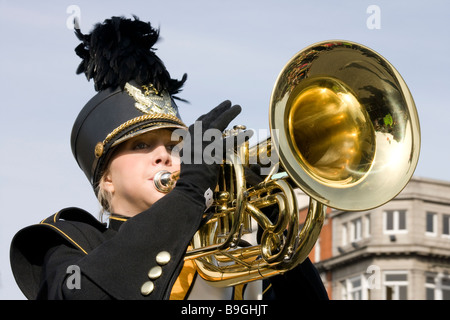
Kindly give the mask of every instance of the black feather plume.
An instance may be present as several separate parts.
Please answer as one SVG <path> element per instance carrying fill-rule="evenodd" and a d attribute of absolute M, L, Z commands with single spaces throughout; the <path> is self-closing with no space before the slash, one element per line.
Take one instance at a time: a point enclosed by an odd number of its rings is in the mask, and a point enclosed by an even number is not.
<path fill-rule="evenodd" d="M 75 52 L 82 60 L 76 71 L 77 74 L 84 73 L 88 80 L 93 79 L 97 91 L 119 87 L 123 89 L 126 83 L 133 80 L 140 85 L 152 84 L 159 91 L 167 90 L 172 95 L 178 93 L 186 80 L 186 73 L 181 80 L 171 79 L 170 75 L 163 63 L 156 55 L 154 45 L 159 37 L 159 30 L 152 28 L 151 24 L 141 21 L 134 15 L 134 20 L 121 17 L 113 17 L 95 25 L 90 34 L 83 34 L 75 22 L 75 34 L 82 43 L 76 47 Z"/>

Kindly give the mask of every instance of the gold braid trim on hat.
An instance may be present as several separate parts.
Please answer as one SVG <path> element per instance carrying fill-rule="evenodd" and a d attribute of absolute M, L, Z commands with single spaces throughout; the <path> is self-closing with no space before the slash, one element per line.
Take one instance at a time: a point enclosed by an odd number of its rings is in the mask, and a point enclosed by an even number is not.
<path fill-rule="evenodd" d="M 187 126 L 177 117 L 170 114 L 148 114 L 146 115 L 140 116 L 129 120 L 122 124 L 111 132 L 107 136 L 102 142 L 98 142 L 95 148 L 95 157 L 100 158 L 103 154 L 105 145 L 111 141 L 115 137 L 120 133 L 132 126 L 145 121 L 154 120 L 161 120 L 170 121 L 176 124 L 185 127 Z"/>
<path fill-rule="evenodd" d="M 139 88 L 134 86 L 126 82 L 125 89 L 127 92 L 135 101 L 135 107 L 142 112 L 146 114 L 129 120 L 113 130 L 111 133 L 109 133 L 103 142 L 98 142 L 95 148 L 95 154 L 96 158 L 100 158 L 103 154 L 105 145 L 120 133 L 130 127 L 144 121 L 153 120 L 160 120 L 166 122 L 171 122 L 186 128 L 186 126 L 177 116 L 177 111 L 172 105 L 171 98 L 167 91 L 159 92 L 154 87 L 152 84 L 141 86 L 144 91 Z"/>

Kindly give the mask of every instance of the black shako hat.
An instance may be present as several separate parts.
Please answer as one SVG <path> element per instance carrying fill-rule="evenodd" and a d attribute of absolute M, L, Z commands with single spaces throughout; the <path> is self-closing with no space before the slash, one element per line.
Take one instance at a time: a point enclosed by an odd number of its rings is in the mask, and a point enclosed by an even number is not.
<path fill-rule="evenodd" d="M 188 75 L 184 74 L 182 80 L 176 80 L 171 78 L 162 61 L 155 55 L 153 46 L 159 38 L 159 31 L 151 27 L 150 23 L 142 22 L 134 15 L 134 20 L 121 17 L 113 17 L 95 25 L 90 34 L 82 34 L 75 21 L 75 33 L 82 42 L 75 50 L 82 59 L 76 74 L 84 73 L 88 80 L 93 79 L 97 93 L 83 108 L 75 121 L 71 135 L 71 147 L 76 161 L 96 191 L 102 173 L 114 147 L 120 143 L 137 135 L 160 128 L 186 128 L 180 117 L 175 99 L 181 100 L 173 95 L 178 94 Z"/>

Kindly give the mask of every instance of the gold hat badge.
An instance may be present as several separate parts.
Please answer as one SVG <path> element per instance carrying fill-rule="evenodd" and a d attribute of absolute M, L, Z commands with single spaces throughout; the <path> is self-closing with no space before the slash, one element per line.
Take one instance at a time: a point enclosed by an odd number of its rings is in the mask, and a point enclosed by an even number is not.
<path fill-rule="evenodd" d="M 126 82 L 125 88 L 127 92 L 136 102 L 135 107 L 142 112 L 148 114 L 169 114 L 174 116 L 178 115 L 176 111 L 172 106 L 170 95 L 165 90 L 160 94 L 152 84 L 142 86 L 144 93 L 138 88 Z"/>

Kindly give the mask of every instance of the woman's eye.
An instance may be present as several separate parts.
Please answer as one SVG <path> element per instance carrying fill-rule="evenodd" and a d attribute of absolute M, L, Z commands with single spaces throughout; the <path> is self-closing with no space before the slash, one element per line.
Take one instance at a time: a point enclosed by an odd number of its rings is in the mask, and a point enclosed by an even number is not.
<path fill-rule="evenodd" d="M 167 145 L 166 148 L 169 152 L 174 152 L 178 153 L 179 151 L 179 147 L 176 145 Z"/>
<path fill-rule="evenodd" d="M 181 148 L 182 150 L 183 142 L 181 141 L 176 141 L 169 144 L 170 151 L 171 150 L 176 152 L 180 152 Z"/>
<path fill-rule="evenodd" d="M 146 143 L 142 142 L 138 143 L 134 146 L 134 148 L 132 149 L 136 150 L 140 150 L 148 148 L 150 146 Z"/>

